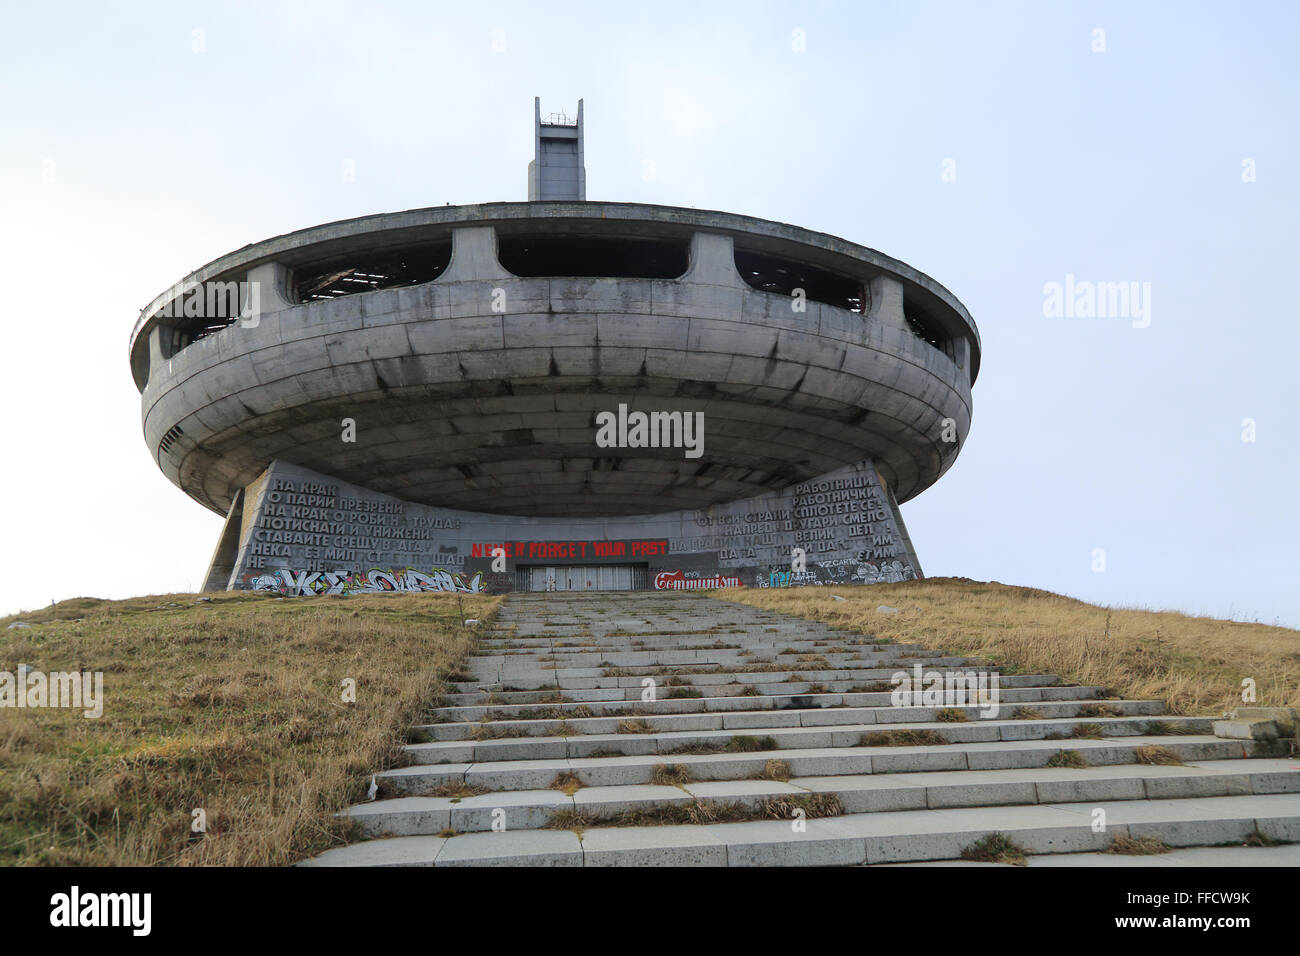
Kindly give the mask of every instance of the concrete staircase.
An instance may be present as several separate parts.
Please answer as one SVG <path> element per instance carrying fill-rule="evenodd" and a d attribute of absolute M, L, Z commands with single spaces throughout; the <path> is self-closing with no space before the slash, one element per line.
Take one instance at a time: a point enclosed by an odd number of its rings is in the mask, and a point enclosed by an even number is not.
<path fill-rule="evenodd" d="M 1000 832 L 1032 854 L 1097 853 L 1121 835 L 1185 847 L 1300 840 L 1300 760 L 1287 757 L 1284 743 L 1216 739 L 1210 718 L 1164 717 L 1160 701 L 1108 699 L 1103 688 L 1064 685 L 1051 675 L 1002 675 L 998 709 L 891 706 L 891 676 L 916 664 L 943 671 L 990 670 L 984 661 L 949 656 L 689 593 L 512 594 L 431 722 L 415 728 L 407 766 L 379 774 L 380 798 L 346 811 L 366 839 L 306 861 L 310 865 L 847 865 L 954 860 L 983 837 Z M 1097 808 L 1104 811 L 1105 831 L 1095 829 Z"/>

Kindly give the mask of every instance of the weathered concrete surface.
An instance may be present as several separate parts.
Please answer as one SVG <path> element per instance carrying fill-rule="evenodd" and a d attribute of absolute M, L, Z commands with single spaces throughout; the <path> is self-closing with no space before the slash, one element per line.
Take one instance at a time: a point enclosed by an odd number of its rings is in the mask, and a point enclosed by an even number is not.
<path fill-rule="evenodd" d="M 208 589 L 264 589 L 292 595 L 394 590 L 527 590 L 559 566 L 581 568 L 579 584 L 600 587 L 612 568 L 626 568 L 628 584 L 658 590 L 712 587 L 779 587 L 818 583 L 869 583 L 918 579 L 921 571 L 896 505 L 868 463 L 766 495 L 696 511 L 603 518 L 534 518 L 481 514 L 409 503 L 278 461 L 241 494 L 239 517 L 230 517 L 209 576 Z M 804 551 L 804 568 L 790 570 L 795 547 Z M 491 556 L 498 547 L 503 553 L 499 564 Z M 634 583 L 632 568 L 641 569 Z"/>
<path fill-rule="evenodd" d="M 145 441 L 166 476 L 203 505 L 225 515 L 235 495 L 277 458 L 414 502 L 504 515 L 616 515 L 703 508 L 777 490 L 869 459 L 900 503 L 922 492 L 952 465 L 970 429 L 971 387 L 979 362 L 978 334 L 965 309 L 941 286 L 902 263 L 848 242 L 784 225 L 727 214 L 628 204 L 538 202 L 422 210 L 331 224 L 250 246 L 189 275 L 183 283 L 261 278 L 261 313 L 255 324 L 236 323 L 170 354 L 157 313 L 177 294 L 171 289 L 147 309 L 132 338 L 132 368 L 141 390 Z M 674 238 L 690 245 L 690 268 L 679 278 L 518 278 L 501 268 L 494 243 L 501 229 L 533 229 L 561 235 Z M 297 304 L 286 296 L 292 269 L 425 239 L 452 242 L 452 264 L 432 282 Z M 733 245 L 854 276 L 872 291 L 867 315 L 813 301 L 797 312 L 790 296 L 752 289 L 736 272 Z M 704 456 L 686 460 L 680 448 L 601 448 L 595 442 L 594 416 L 624 403 L 633 409 L 704 414 Z M 912 333 L 902 315 L 905 299 L 943 329 L 951 346 L 940 349 Z M 342 420 L 356 421 L 355 443 L 341 442 Z"/>
<path fill-rule="evenodd" d="M 718 211 L 633 203 L 593 202 L 504 202 L 468 205 L 440 206 L 359 217 L 315 226 L 245 246 L 210 262 L 186 277 L 179 285 L 226 279 L 271 261 L 296 266 L 312 260 L 312 253 L 327 243 L 331 252 L 340 253 L 445 236 L 455 226 L 466 223 L 509 224 L 549 219 L 573 229 L 597 220 L 636 224 L 619 232 L 626 236 L 642 230 L 654 235 L 682 224 L 709 231 L 761 237 L 767 250 L 780 253 L 792 244 L 811 249 L 809 263 L 833 270 L 850 271 L 856 261 L 874 266 L 879 274 L 896 275 L 908 289 L 913 287 L 939 299 L 962 316 L 977 348 L 972 360 L 978 370 L 978 330 L 962 304 L 942 285 L 902 261 L 856 243 L 789 224 Z M 132 350 L 153 326 L 158 312 L 175 294 L 175 288 L 161 293 L 142 310 L 131 336 Z"/>
<path fill-rule="evenodd" d="M 569 201 L 586 199 L 584 112 L 583 100 L 579 99 L 576 117 L 572 123 L 543 120 L 539 96 L 535 101 L 535 157 L 528 166 L 528 200 L 533 201 Z"/>
<path fill-rule="evenodd" d="M 1300 844 L 1272 847 L 1200 847 L 1177 849 L 1166 853 L 1149 855 L 1128 855 L 1097 853 L 1071 853 L 1028 856 L 1025 865 L 1032 867 L 1198 868 L 1205 867 L 1300 867 Z M 1012 864 L 980 863 L 958 860 L 940 860 L 911 863 L 882 864 L 886 866 L 907 867 L 987 867 L 1008 866 Z"/>
<path fill-rule="evenodd" d="M 1277 741 L 1225 740 L 1208 735 L 1213 719 L 1163 716 L 1159 701 L 1106 700 L 1098 716 L 1100 688 L 1061 686 L 1047 674 L 1001 678 L 995 707 L 900 706 L 876 686 L 916 664 L 946 675 L 984 668 L 981 663 L 691 594 L 512 595 L 468 664 L 469 679 L 453 683 L 436 720 L 416 728 L 427 740 L 407 747 L 413 765 L 378 774 L 382 799 L 347 811 L 371 839 L 321 855 L 316 865 L 462 865 L 719 866 L 868 865 L 957 860 L 965 849 L 991 833 L 1004 833 L 1030 853 L 1033 866 L 1047 854 L 1084 865 L 1262 865 L 1269 850 L 1134 858 L 1100 853 L 1118 836 L 1151 837 L 1177 848 L 1266 840 L 1300 841 L 1300 770 Z M 942 735 L 942 740 L 898 746 L 862 740 L 864 734 L 908 731 Z M 1183 759 L 1181 766 L 1138 763 L 1139 748 L 1155 745 Z M 834 802 L 831 814 L 798 821 L 793 810 L 814 800 Z M 428 794 L 441 786 L 481 788 L 484 792 L 446 798 Z M 1086 767 L 1047 765 L 1065 750 L 1083 755 Z M 1105 831 L 1094 831 L 1097 809 L 1105 812 Z"/>
<path fill-rule="evenodd" d="M 1300 735 L 1300 711 L 1295 708 L 1279 707 L 1243 706 L 1232 711 L 1232 717 L 1237 720 L 1249 721 L 1262 720 L 1270 720 L 1274 722 L 1282 736 L 1296 737 Z"/>
<path fill-rule="evenodd" d="M 1272 720 L 1220 720 L 1214 722 L 1213 730 L 1216 736 L 1229 739 L 1262 740 L 1275 740 L 1280 736 L 1277 724 Z"/>

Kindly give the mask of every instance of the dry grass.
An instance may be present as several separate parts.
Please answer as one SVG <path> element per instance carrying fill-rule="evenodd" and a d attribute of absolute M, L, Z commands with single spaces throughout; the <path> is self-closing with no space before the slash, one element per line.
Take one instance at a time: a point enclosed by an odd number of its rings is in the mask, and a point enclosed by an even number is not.
<path fill-rule="evenodd" d="M 1057 768 L 1082 769 L 1090 766 L 1089 761 L 1077 750 L 1062 750 L 1052 755 L 1046 762 L 1046 767 Z"/>
<path fill-rule="evenodd" d="M 797 812 L 802 812 L 806 819 L 838 816 L 843 814 L 843 807 L 837 794 L 821 792 L 804 795 L 788 795 L 770 798 L 762 803 L 762 816 L 771 819 L 794 819 Z"/>
<path fill-rule="evenodd" d="M 587 810 L 562 810 L 551 813 L 544 828 L 582 831 L 595 826 L 621 827 L 702 825 L 763 820 L 785 820 L 794 818 L 797 811 L 801 811 L 804 818 L 809 819 L 843 815 L 843 808 L 837 795 L 825 793 L 804 795 L 791 795 L 766 799 L 754 807 L 738 802 L 702 800 L 601 814 Z"/>
<path fill-rule="evenodd" d="M 0 863 L 22 865 L 284 865 L 347 841 L 348 827 L 334 812 L 363 799 L 372 773 L 396 763 L 409 730 L 434 706 L 474 641 L 474 631 L 461 626 L 461 616 L 489 619 L 499 598 L 424 594 L 276 600 L 272 595 L 231 593 L 197 604 L 193 594 L 119 600 L 73 599 L 21 616 L 32 628 L 6 630 L 13 617 L 0 620 L 0 670 L 15 672 L 20 662 L 40 671 L 103 671 L 104 715 L 97 720 L 67 709 L 0 709 Z M 190 833 L 195 808 L 206 813 L 207 834 Z M 342 701 L 341 681 L 356 681 L 356 703 Z"/>
<path fill-rule="evenodd" d="M 660 748 L 657 753 L 662 756 L 687 755 L 704 755 L 721 753 L 725 751 L 725 745 L 718 742 L 707 743 L 697 742 L 677 746 Z"/>
<path fill-rule="evenodd" d="M 529 735 L 525 728 L 515 727 L 492 727 L 482 723 L 470 732 L 467 739 L 475 741 L 488 741 L 493 740 L 525 737 Z"/>
<path fill-rule="evenodd" d="M 656 766 L 652 774 L 651 783 L 655 785 L 668 786 L 678 786 L 694 781 L 689 769 L 686 765 L 674 764 L 661 764 Z"/>
<path fill-rule="evenodd" d="M 551 789 L 559 790 L 570 797 L 585 786 L 578 775 L 571 771 L 563 771 L 558 774 L 550 785 Z"/>
<path fill-rule="evenodd" d="M 1123 709 L 1111 704 L 1090 703 L 1079 706 L 1077 717 L 1102 717 L 1117 718 L 1125 716 Z"/>
<path fill-rule="evenodd" d="M 484 794 L 490 791 L 486 788 L 476 785 L 469 784 L 463 781 L 457 781 L 452 783 L 448 783 L 429 788 L 424 795 L 428 796 L 450 798 L 455 800 Z"/>
<path fill-rule="evenodd" d="M 960 855 L 963 860 L 1019 865 L 1026 865 L 1026 851 L 1002 833 L 992 833 L 963 849 Z"/>
<path fill-rule="evenodd" d="M 1160 720 L 1153 720 L 1145 723 L 1142 731 L 1144 735 L 1153 736 L 1193 735 L 1204 732 L 1182 724 L 1174 724 L 1168 721 Z"/>
<path fill-rule="evenodd" d="M 1138 746 L 1135 750 L 1135 762 L 1140 764 L 1173 766 L 1182 765 L 1183 761 L 1172 751 L 1165 747 L 1157 745 Z"/>
<path fill-rule="evenodd" d="M 1115 837 L 1110 845 L 1102 852 L 1121 855 L 1155 855 L 1170 852 L 1172 848 L 1156 837 L 1146 837 L 1136 838 L 1121 833 Z"/>
<path fill-rule="evenodd" d="M 762 779 L 783 782 L 790 780 L 792 776 L 791 768 L 788 762 L 776 758 L 767 760 L 760 775 Z"/>
<path fill-rule="evenodd" d="M 711 593 L 716 597 L 796 615 L 883 638 L 958 654 L 988 657 L 1011 671 L 1054 674 L 1074 683 L 1112 688 L 1128 699 L 1165 699 L 1172 714 L 1217 715 L 1241 704 L 1241 681 L 1253 677 L 1262 705 L 1300 707 L 1300 630 L 1187 616 L 1179 613 L 1103 608 L 1041 590 L 950 578 L 934 578 L 920 581 L 857 587 L 778 589 L 735 589 Z M 901 613 L 886 616 L 874 610 L 882 603 L 899 608 Z"/>
<path fill-rule="evenodd" d="M 925 729 L 907 729 L 873 732 L 869 732 L 862 735 L 859 742 L 859 746 L 927 746 L 944 745 L 950 742 L 944 736 L 936 731 Z"/>

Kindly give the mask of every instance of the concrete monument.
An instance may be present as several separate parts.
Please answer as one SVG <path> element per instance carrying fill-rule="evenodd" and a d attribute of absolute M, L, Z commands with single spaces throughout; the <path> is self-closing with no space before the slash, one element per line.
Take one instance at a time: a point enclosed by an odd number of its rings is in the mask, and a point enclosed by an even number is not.
<path fill-rule="evenodd" d="M 863 246 L 793 226 L 724 212 L 586 200 L 582 103 L 575 118 L 535 116 L 535 159 L 528 169 L 528 201 L 418 209 L 327 224 L 245 246 L 202 267 L 147 305 L 131 334 L 131 369 L 141 393 L 145 442 L 164 474 L 202 505 L 227 517 L 205 584 L 208 590 L 262 588 L 297 594 L 384 590 L 558 590 L 783 586 L 903 580 L 922 575 L 898 507 L 930 486 L 953 464 L 968 433 L 981 344 L 973 319 L 948 290 L 910 266 Z"/>

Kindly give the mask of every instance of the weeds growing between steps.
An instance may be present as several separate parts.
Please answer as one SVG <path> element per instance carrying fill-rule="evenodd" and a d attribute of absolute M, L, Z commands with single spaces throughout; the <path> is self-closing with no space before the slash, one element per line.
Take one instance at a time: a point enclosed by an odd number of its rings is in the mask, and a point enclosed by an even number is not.
<path fill-rule="evenodd" d="M 33 626 L 9 631 L 0 620 L 0 670 L 71 668 L 104 671 L 104 714 L 96 721 L 67 710 L 0 708 L 0 863 L 80 865 L 284 865 L 346 841 L 350 831 L 334 813 L 364 799 L 371 773 L 396 763 L 410 726 L 425 717 L 465 659 L 477 632 L 461 623 L 466 617 L 489 621 L 501 599 L 477 595 L 422 594 L 291 599 L 253 593 L 174 595 L 117 601 L 74 599 L 20 617 Z M 344 702 L 345 681 L 355 681 L 355 703 Z"/>
<path fill-rule="evenodd" d="M 546 829 L 584 830 L 593 827 L 687 826 L 765 820 L 790 820 L 798 811 L 807 819 L 839 816 L 843 814 L 843 808 L 837 795 L 828 793 L 813 793 L 768 798 L 754 803 L 693 799 L 687 802 L 666 804 L 649 808 L 624 810 L 604 815 L 581 809 L 561 810 L 553 814 L 546 824 Z"/>

